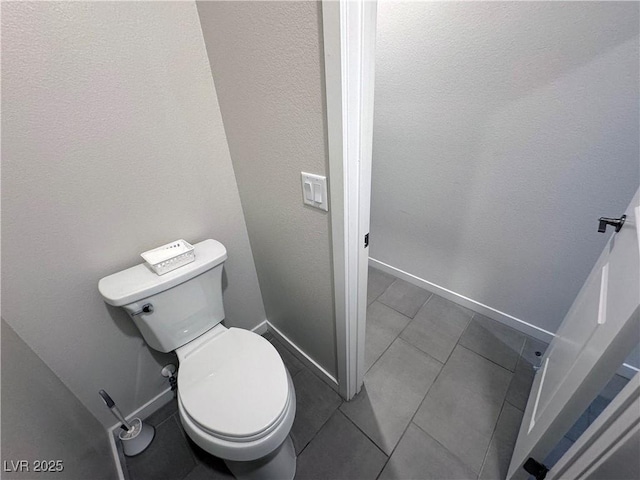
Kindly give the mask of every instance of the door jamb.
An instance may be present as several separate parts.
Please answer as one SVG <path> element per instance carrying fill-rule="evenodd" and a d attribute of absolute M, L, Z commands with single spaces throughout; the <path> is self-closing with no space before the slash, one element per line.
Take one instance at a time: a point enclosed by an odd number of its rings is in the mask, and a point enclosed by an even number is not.
<path fill-rule="evenodd" d="M 322 0 L 322 7 L 327 119 L 328 151 L 329 160 L 332 246 L 336 332 L 337 374 L 340 394 L 348 401 L 358 393 L 363 383 L 368 259 L 368 249 L 364 244 L 365 235 L 369 233 L 372 140 L 373 136 L 373 104 L 376 16 L 376 0 Z"/>

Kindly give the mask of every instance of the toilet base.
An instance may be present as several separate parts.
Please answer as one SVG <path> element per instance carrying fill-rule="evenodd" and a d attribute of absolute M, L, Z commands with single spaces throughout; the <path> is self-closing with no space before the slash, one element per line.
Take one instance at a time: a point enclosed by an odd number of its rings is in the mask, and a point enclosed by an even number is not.
<path fill-rule="evenodd" d="M 267 456 L 251 461 L 241 461 L 223 460 L 236 479 L 241 480 L 293 480 L 296 470 L 296 458 L 295 449 L 290 435 L 288 435 L 284 442 L 275 450 Z"/>

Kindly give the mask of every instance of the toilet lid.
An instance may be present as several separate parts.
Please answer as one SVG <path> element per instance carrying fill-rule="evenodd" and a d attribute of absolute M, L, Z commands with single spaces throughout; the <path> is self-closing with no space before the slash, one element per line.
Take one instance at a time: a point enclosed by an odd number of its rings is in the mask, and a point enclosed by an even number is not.
<path fill-rule="evenodd" d="M 250 331 L 235 328 L 231 328 L 224 333 L 213 338 L 181 360 L 178 378 L 178 390 L 182 404 L 191 418 L 206 430 L 225 436 L 236 437 L 247 437 L 259 434 L 272 425 L 280 416 L 286 406 L 288 395 L 288 382 L 285 367 L 280 356 L 273 346 L 264 338 Z"/>

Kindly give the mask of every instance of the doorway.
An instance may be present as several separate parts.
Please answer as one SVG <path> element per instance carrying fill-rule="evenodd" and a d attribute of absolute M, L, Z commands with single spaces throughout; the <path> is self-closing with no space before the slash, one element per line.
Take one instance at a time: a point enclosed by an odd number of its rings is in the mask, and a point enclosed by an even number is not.
<path fill-rule="evenodd" d="M 614 127 L 608 121 L 629 96 L 638 96 L 636 84 L 628 76 L 615 74 L 629 83 L 615 87 L 596 72 L 611 66 L 637 71 L 637 9 L 623 12 L 620 5 L 536 5 L 419 3 L 401 7 L 409 10 L 397 14 L 398 4 L 378 4 L 378 20 L 384 18 L 387 35 L 397 35 L 396 47 L 377 45 L 371 206 L 370 263 L 374 269 L 368 278 L 375 311 L 367 316 L 367 330 L 383 316 L 396 317 L 381 326 L 357 363 L 369 372 L 400 339 L 445 367 L 458 346 L 496 365 L 497 348 L 477 346 L 485 355 L 470 349 L 472 334 L 465 335 L 469 325 L 480 337 L 509 345 L 513 338 L 524 338 L 517 356 L 511 346 L 504 355 L 515 360 L 509 385 L 529 343 L 549 341 L 607 239 L 595 237 L 594 223 L 603 205 L 615 213 L 625 207 L 638 185 L 637 150 L 631 132 L 637 131 L 637 113 L 630 107 Z M 427 317 L 429 335 L 423 335 L 426 346 L 435 336 L 438 321 L 424 311 L 431 301 L 432 310 L 467 312 L 466 325 L 451 333 L 449 356 L 432 349 L 430 354 L 416 346 L 421 333 L 414 321 L 417 315 Z M 616 176 L 600 171 L 603 148 L 614 143 L 625 150 L 616 155 Z M 598 88 L 619 92 L 619 100 L 607 94 L 594 97 L 608 99 L 606 105 L 590 102 Z M 496 433 L 504 404 L 487 408 L 495 418 L 490 435 Z M 386 76 L 379 72 L 381 55 L 391 61 Z M 482 460 L 469 460 L 478 475 L 484 466 L 487 450 Z M 532 350 L 531 374 L 543 348 Z M 377 98 L 386 86 L 387 102 L 383 108 Z M 582 19 L 573 32 L 564 28 L 576 18 Z M 431 38 L 406 38 L 413 31 Z M 591 87 L 573 94 L 577 83 Z M 593 34 L 615 28 L 616 35 Z M 621 66 L 619 60 L 632 58 L 636 61 Z M 551 103 L 558 108 L 551 113 L 544 106 Z M 585 148 L 583 142 L 605 142 Z M 626 142 L 610 142 L 622 134 Z M 373 404 L 365 379 L 369 407 Z M 426 393 L 438 382 L 439 371 Z M 378 21 L 378 41 L 384 30 Z M 444 322 L 447 328 L 455 328 L 455 322 Z M 436 349 L 444 342 L 434 341 Z M 562 140 L 576 141 L 572 146 Z"/>

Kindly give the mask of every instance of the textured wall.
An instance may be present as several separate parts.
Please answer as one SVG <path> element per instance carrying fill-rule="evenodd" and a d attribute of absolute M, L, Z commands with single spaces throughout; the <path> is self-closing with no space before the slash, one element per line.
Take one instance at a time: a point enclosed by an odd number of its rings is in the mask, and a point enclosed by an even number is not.
<path fill-rule="evenodd" d="M 623 212 L 639 185 L 638 3 L 556 2 L 384 3 L 379 3 L 377 53 L 371 233 L 371 257 L 550 331 L 555 331 L 605 244 L 606 236 L 596 233 L 598 216 L 617 216 Z"/>
<path fill-rule="evenodd" d="M 211 236 L 228 247 L 229 259 L 225 266 L 227 324 L 250 328 L 266 319 L 220 113 L 194 2 L 19 2 L 2 4 L 2 231 L 2 316 L 100 421 L 109 425 L 115 422 L 96 393 L 101 388 L 107 389 L 126 414 L 167 388 L 166 380 L 159 374 L 160 366 L 175 357 L 149 351 L 134 325 L 122 310 L 105 306 L 97 290 L 99 278 L 141 262 L 138 253 L 181 237 L 195 243 Z"/>
<path fill-rule="evenodd" d="M 39 474 L 11 473 L 3 472 L 3 478 L 63 478 L 71 480 L 100 479 L 110 479 L 117 478 L 107 435 L 102 426 L 42 361 L 3 320 L 1 324 L 2 377 L 2 453 L 4 462 L 28 460 L 32 469 L 34 460 L 62 460 L 64 469 L 62 473 Z"/>
<path fill-rule="evenodd" d="M 198 9 L 220 104 L 268 319 L 295 343 L 328 370 L 335 373 L 335 332 L 333 307 L 329 225 L 329 214 L 302 205 L 300 171 L 322 174 L 326 172 L 326 146 L 320 5 L 316 2 L 198 2 Z"/>

